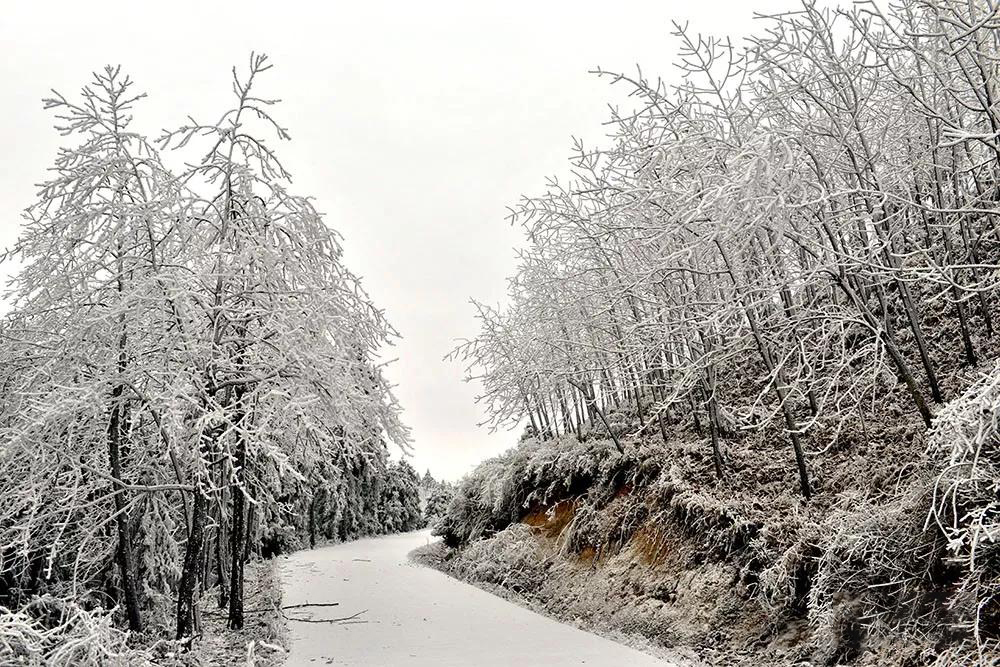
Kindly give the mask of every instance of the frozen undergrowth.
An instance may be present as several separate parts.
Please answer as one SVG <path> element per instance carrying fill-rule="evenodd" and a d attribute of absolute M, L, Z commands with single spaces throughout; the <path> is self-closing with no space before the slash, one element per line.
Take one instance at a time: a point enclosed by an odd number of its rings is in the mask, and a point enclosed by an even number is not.
<path fill-rule="evenodd" d="M 36 667 L 117 667 L 155 665 L 170 667 L 199 667 L 213 665 L 227 665 L 251 667 L 275 667 L 284 661 L 285 628 L 281 613 L 281 592 L 273 561 L 257 561 L 248 565 L 246 587 L 248 622 L 240 631 L 227 631 L 224 611 L 216 608 L 217 590 L 207 591 L 201 601 L 202 634 L 190 649 L 182 642 L 168 641 L 150 634 L 135 635 L 119 628 L 114 622 L 116 610 L 88 609 L 73 601 L 48 595 L 40 596 L 16 611 L 0 608 L 0 664 Z"/>
<path fill-rule="evenodd" d="M 906 438 L 907 426 L 887 407 L 879 432 L 844 432 L 839 445 L 816 463 L 816 480 L 821 493 L 806 503 L 784 481 L 780 448 L 769 446 L 766 432 L 729 443 L 730 462 L 741 474 L 722 481 L 711 478 L 699 439 L 681 427 L 671 429 L 669 446 L 656 438 L 626 441 L 625 454 L 615 452 L 611 443 L 594 438 L 580 444 L 572 437 L 543 441 L 525 439 L 519 447 L 482 465 L 461 483 L 449 511 L 436 528 L 451 548 L 437 555 L 436 566 L 452 575 L 540 607 L 554 615 L 601 631 L 637 634 L 662 645 L 695 647 L 709 662 L 754 664 L 760 660 L 808 660 L 815 664 L 916 664 L 959 665 L 994 653 L 988 638 L 970 631 L 969 615 L 994 593 L 984 585 L 993 572 L 983 565 L 971 571 L 956 560 L 939 528 L 927 521 L 939 469 L 936 456 L 928 457 L 920 436 Z M 993 505 L 985 501 L 980 479 L 978 502 L 958 504 L 979 509 L 957 522 L 964 535 L 980 530 L 979 552 L 987 562 L 992 544 L 985 541 Z M 948 418 L 942 417 L 931 443 L 943 439 Z M 971 482 L 964 478 L 957 487 L 967 501 Z M 970 538 L 962 542 L 969 563 Z"/>

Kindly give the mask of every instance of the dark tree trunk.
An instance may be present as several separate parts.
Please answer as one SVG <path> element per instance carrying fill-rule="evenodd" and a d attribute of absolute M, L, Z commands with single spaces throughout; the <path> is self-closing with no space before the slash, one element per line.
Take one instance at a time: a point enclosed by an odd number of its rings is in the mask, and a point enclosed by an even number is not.
<path fill-rule="evenodd" d="M 254 523 L 256 519 L 255 512 L 255 505 L 251 503 L 247 509 L 246 514 L 244 537 L 242 544 L 242 557 L 244 564 L 248 561 L 252 552 L 260 554 L 259 542 L 254 543 Z"/>
<path fill-rule="evenodd" d="M 117 384 L 112 391 L 112 407 L 108 431 L 108 448 L 111 473 L 115 480 L 114 484 L 115 488 L 114 501 L 118 541 L 117 558 L 130 631 L 142 632 L 142 624 L 134 575 L 133 558 L 129 534 L 127 504 L 125 496 L 126 490 L 122 482 L 121 443 L 124 427 L 125 418 L 122 400 L 123 387 Z"/>
<path fill-rule="evenodd" d="M 696 402 L 693 397 L 689 397 L 689 401 L 691 408 L 691 412 L 694 429 L 698 435 L 702 435 L 703 431 Z"/>
<path fill-rule="evenodd" d="M 237 483 L 233 490 L 231 545 L 232 556 L 231 563 L 228 625 L 230 629 L 242 629 L 244 624 L 244 590 L 245 536 L 247 443 L 245 430 L 247 417 L 246 409 L 243 403 L 245 391 L 237 391 L 236 401 L 238 413 L 236 421 L 237 431 L 237 441 L 236 464 L 234 471 L 234 476 Z"/>
<path fill-rule="evenodd" d="M 661 437 L 665 445 L 668 441 L 668 438 L 664 418 L 661 410 L 657 412 L 658 425 Z"/>
<path fill-rule="evenodd" d="M 714 470 L 719 479 L 724 479 L 724 465 L 719 434 L 721 429 L 715 387 L 714 374 L 711 367 L 706 370 L 707 377 L 703 389 L 706 399 L 706 410 L 708 414 L 710 438 Z"/>
<path fill-rule="evenodd" d="M 584 397 L 595 409 L 599 417 L 603 423 L 608 433 L 619 452 L 620 453 L 624 454 L 624 450 L 619 440 L 611 428 L 602 409 L 596 405 L 596 401 L 587 395 L 584 387 L 569 379 L 569 383 L 579 390 Z"/>
<path fill-rule="evenodd" d="M 242 629 L 244 622 L 244 560 L 243 547 L 244 543 L 245 495 L 241 488 L 235 488 L 233 495 L 231 542 L 232 557 L 231 562 L 228 625 L 231 629 Z M 245 462 L 245 452 L 242 458 Z"/>
<path fill-rule="evenodd" d="M 538 423 L 532 410 L 526 394 L 522 392 L 522 396 L 526 410 L 528 414 L 532 428 L 533 434 L 536 438 L 541 436 L 541 434 Z"/>
<path fill-rule="evenodd" d="M 308 510 L 309 540 L 310 538 L 310 549 L 314 549 L 316 544 L 316 535 L 315 512 L 316 498 L 315 496 L 310 499 Z"/>
<path fill-rule="evenodd" d="M 133 559 L 129 531 L 126 492 L 122 478 L 122 451 L 127 445 L 124 441 L 128 428 L 129 417 L 123 396 L 124 386 L 120 381 L 112 388 L 111 403 L 111 412 L 108 427 L 108 449 L 111 474 L 114 479 L 114 502 L 118 540 L 117 559 L 130 630 L 137 632 L 142 632 L 142 623 L 134 575 Z M 118 323 L 120 332 L 117 343 L 117 370 L 120 377 L 124 375 L 127 367 L 127 323 L 124 314 L 120 314 Z M 120 295 L 124 290 L 124 269 L 120 253 L 117 258 L 117 290 Z"/>
<path fill-rule="evenodd" d="M 227 575 L 227 571 L 226 546 L 225 545 L 227 537 L 224 520 L 224 513 L 220 507 L 220 522 L 218 538 L 215 543 L 216 574 L 219 584 L 219 596 L 218 605 L 220 609 L 227 609 L 229 604 L 229 583 Z"/>
<path fill-rule="evenodd" d="M 191 528 L 186 546 L 178 593 L 176 639 L 192 637 L 196 631 L 197 604 L 196 595 L 199 585 L 201 554 L 204 542 L 205 518 L 208 499 L 204 491 L 203 484 L 199 483 L 196 487 L 192 507 Z"/>

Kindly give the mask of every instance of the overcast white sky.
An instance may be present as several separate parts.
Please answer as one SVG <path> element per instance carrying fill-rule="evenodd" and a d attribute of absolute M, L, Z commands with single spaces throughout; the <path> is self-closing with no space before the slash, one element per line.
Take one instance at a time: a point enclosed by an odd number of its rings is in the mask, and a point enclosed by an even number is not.
<path fill-rule="evenodd" d="M 400 358 L 389 371 L 414 434 L 414 466 L 456 480 L 476 463 L 513 445 L 517 436 L 476 427 L 483 416 L 473 401 L 477 387 L 462 382 L 462 368 L 441 360 L 459 338 L 476 333 L 469 296 L 491 303 L 502 301 L 520 235 L 505 222 L 506 208 L 523 193 L 538 193 L 547 175 L 564 173 L 572 135 L 599 141 L 609 102 L 622 98 L 588 69 L 630 70 L 639 62 L 645 72 L 673 77 L 670 19 L 689 20 L 695 30 L 741 36 L 753 27 L 752 12 L 792 8 L 796 0 L 665 0 L 658 2 L 461 2 L 29 2 L 5 3 L 0 27 L 0 247 L 16 238 L 20 211 L 29 204 L 60 142 L 39 100 L 52 88 L 73 94 L 104 64 L 121 64 L 149 96 L 137 110 L 137 127 L 154 135 L 192 116 L 213 119 L 228 101 L 230 66 L 245 66 L 251 49 L 269 54 L 274 65 L 257 92 L 284 100 L 275 113 L 294 137 L 279 153 L 294 177 L 293 191 L 314 196 L 328 223 L 344 235 L 347 261 L 404 337 L 391 353 Z"/>

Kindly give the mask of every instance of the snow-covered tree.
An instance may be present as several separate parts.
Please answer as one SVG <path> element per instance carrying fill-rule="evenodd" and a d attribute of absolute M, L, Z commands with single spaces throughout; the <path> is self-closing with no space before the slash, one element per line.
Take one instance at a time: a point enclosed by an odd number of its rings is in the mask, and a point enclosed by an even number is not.
<path fill-rule="evenodd" d="M 338 491 L 336 503 L 358 523 L 376 522 L 382 487 L 396 489 L 393 527 L 409 525 L 410 497 L 397 487 L 417 481 L 385 464 L 391 442 L 406 450 L 408 437 L 378 355 L 397 335 L 343 261 L 340 239 L 307 199 L 288 192 L 289 178 L 269 142 L 289 135 L 269 114 L 273 101 L 255 96 L 253 85 L 269 67 L 264 56 L 252 56 L 246 76 L 233 72 L 235 105 L 212 124 L 190 123 L 164 135 L 156 147 L 134 128 L 132 113 L 141 96 L 131 92 L 131 81 L 112 67 L 98 74 L 76 102 L 58 95 L 46 104 L 58 113 L 60 131 L 78 143 L 59 152 L 52 179 L 44 185 L 10 254 L 23 263 L 8 292 L 13 306 L 0 327 L 0 482 L 8 499 L 0 513 L 4 598 L 16 604 L 42 589 L 79 597 L 81 588 L 97 590 L 112 562 L 131 630 L 142 629 L 142 612 L 160 617 L 164 600 L 176 599 L 176 636 L 195 635 L 199 594 L 214 583 L 234 629 L 243 624 L 243 563 L 261 544 L 268 521 L 299 508 L 282 496 L 288 484 L 302 487 L 304 497 L 376 482 L 376 500 Z M 166 148 L 195 155 L 183 172 L 172 173 L 159 157 Z"/>
<path fill-rule="evenodd" d="M 811 495 L 808 450 L 823 451 L 848 426 L 867 419 L 878 396 L 897 391 L 908 397 L 914 414 L 929 427 L 936 405 L 949 397 L 941 366 L 978 363 L 979 332 L 992 333 L 996 297 L 996 107 L 997 42 L 991 32 L 997 10 L 966 3 L 903 3 L 886 14 L 871 6 L 827 12 L 806 1 L 799 12 L 778 15 L 743 48 L 678 27 L 680 82 L 673 86 L 641 75 L 598 73 L 631 90 L 638 109 L 612 117 L 610 142 L 601 148 L 576 145 L 570 180 L 551 180 L 546 190 L 514 207 L 513 220 L 524 228 L 527 242 L 504 310 L 476 304 L 481 332 L 454 351 L 484 388 L 480 398 L 492 428 L 526 422 L 539 438 L 600 433 L 622 448 L 621 436 L 661 432 L 687 414 L 696 432 L 704 431 L 716 475 L 726 475 L 725 440 L 743 429 L 774 429 L 790 444 L 790 467 L 805 498 Z"/>

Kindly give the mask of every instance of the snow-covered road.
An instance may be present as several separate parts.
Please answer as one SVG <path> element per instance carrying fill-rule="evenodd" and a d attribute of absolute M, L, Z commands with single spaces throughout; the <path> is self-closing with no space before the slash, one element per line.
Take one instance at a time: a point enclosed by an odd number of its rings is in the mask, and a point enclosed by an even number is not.
<path fill-rule="evenodd" d="M 289 616 L 318 619 L 340 618 L 358 614 L 357 620 L 365 623 L 336 624 L 289 621 L 290 666 L 331 665 L 467 667 L 552 666 L 582 665 L 635 667 L 668 665 L 658 659 L 603 638 L 556 622 L 431 569 L 408 562 L 407 553 L 433 539 L 428 530 L 358 541 L 291 554 L 280 563 L 285 605 L 339 602 L 339 606 L 285 610 Z"/>

